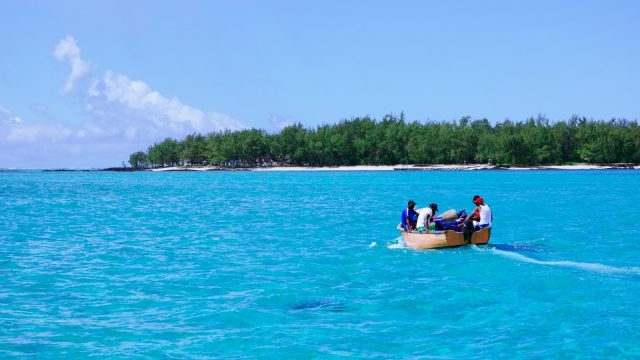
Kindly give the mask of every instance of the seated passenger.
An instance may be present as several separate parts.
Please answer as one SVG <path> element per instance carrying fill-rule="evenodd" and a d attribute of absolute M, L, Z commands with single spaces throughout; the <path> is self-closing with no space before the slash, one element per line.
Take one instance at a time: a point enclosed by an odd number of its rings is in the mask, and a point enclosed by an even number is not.
<path fill-rule="evenodd" d="M 435 203 L 430 203 L 429 207 L 418 210 L 419 215 L 417 221 L 417 228 L 416 230 L 421 232 L 425 230 L 425 229 L 430 230 L 434 230 L 435 226 L 434 221 L 433 223 L 433 218 L 438 210 L 438 205 Z"/>
<path fill-rule="evenodd" d="M 407 207 L 402 213 L 401 220 L 402 228 L 406 231 L 410 231 L 415 229 L 416 223 L 418 217 L 418 213 L 414 209 L 416 204 L 412 199 L 408 203 Z"/>

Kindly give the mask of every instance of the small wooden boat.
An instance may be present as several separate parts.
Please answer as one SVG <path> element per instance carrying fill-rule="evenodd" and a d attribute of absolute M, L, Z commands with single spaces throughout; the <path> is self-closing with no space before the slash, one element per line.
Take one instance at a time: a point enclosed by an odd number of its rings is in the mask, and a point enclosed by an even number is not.
<path fill-rule="evenodd" d="M 407 246 L 416 249 L 424 249 L 441 248 L 462 246 L 467 244 L 465 241 L 463 233 L 451 230 L 441 231 L 435 231 L 415 232 L 417 231 L 406 232 L 399 223 L 397 229 L 401 232 Z M 487 244 L 489 241 L 491 233 L 491 228 L 485 228 L 473 232 L 471 240 L 472 244 L 480 245 Z"/>

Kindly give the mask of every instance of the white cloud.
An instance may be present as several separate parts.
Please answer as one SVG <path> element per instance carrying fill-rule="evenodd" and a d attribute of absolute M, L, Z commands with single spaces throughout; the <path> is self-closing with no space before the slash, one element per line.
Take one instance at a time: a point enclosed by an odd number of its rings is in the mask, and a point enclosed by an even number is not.
<path fill-rule="evenodd" d="M 68 35 L 57 44 L 54 49 L 54 57 L 60 61 L 65 61 L 69 63 L 71 67 L 71 71 L 63 87 L 63 93 L 69 93 L 73 88 L 76 81 L 88 73 L 89 69 L 89 64 L 80 57 L 80 48 L 78 47 L 74 38 Z"/>
<path fill-rule="evenodd" d="M 167 135 L 183 135 L 194 131 L 203 133 L 227 129 L 240 129 L 245 128 L 241 123 L 224 114 L 212 112 L 206 113 L 199 109 L 184 104 L 176 98 L 167 98 L 151 88 L 148 84 L 143 81 L 130 79 L 124 75 L 107 71 L 100 80 L 94 80 L 88 91 L 90 103 L 87 109 L 95 115 L 101 115 L 115 113 L 121 115 L 125 114 L 136 119 L 141 124 L 169 132 Z"/>
<path fill-rule="evenodd" d="M 54 57 L 70 64 L 71 72 L 63 87 L 63 93 L 69 93 L 74 90 L 84 99 L 82 121 L 58 121 L 43 103 L 31 109 L 42 118 L 42 122 L 13 115 L 9 109 L 0 106 L 0 167 L 100 167 L 117 166 L 133 152 L 146 149 L 150 145 L 167 137 L 181 138 L 190 133 L 197 132 L 204 134 L 225 129 L 244 129 L 244 125 L 227 115 L 215 112 L 209 112 L 184 104 L 175 97 L 166 97 L 141 80 L 132 80 L 125 75 L 108 70 L 99 78 L 89 78 L 86 83 L 77 81 L 89 73 L 89 63 L 80 57 L 81 51 L 73 37 L 67 36 L 55 46 Z"/>

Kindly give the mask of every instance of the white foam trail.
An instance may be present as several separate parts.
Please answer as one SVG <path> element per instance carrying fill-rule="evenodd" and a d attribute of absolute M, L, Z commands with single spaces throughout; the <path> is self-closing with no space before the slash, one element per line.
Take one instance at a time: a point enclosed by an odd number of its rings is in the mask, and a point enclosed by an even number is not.
<path fill-rule="evenodd" d="M 372 242 L 369 246 L 369 248 L 371 248 L 377 246 L 377 242 Z"/>
<path fill-rule="evenodd" d="M 564 260 L 562 261 L 546 261 L 534 259 L 515 252 L 499 250 L 491 247 L 490 251 L 495 254 L 513 259 L 518 261 L 542 265 L 574 268 L 586 271 L 602 273 L 617 274 L 627 274 L 640 275 L 640 267 L 617 267 L 596 263 L 577 262 Z M 473 249 L 479 251 L 488 251 L 479 249 L 477 246 L 472 246 Z"/>
<path fill-rule="evenodd" d="M 406 244 L 403 237 L 402 236 L 398 236 L 395 240 L 395 243 L 392 244 L 388 246 L 388 249 L 402 249 L 406 248 Z"/>

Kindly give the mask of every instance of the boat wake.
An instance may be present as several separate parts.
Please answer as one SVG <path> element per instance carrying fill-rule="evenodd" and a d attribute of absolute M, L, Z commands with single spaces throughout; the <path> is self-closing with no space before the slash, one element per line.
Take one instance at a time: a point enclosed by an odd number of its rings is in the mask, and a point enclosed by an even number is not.
<path fill-rule="evenodd" d="M 490 252 L 497 255 L 523 262 L 541 265 L 571 268 L 592 272 L 612 274 L 622 274 L 627 275 L 640 276 L 640 267 L 616 267 L 598 263 L 577 262 L 564 260 L 558 261 L 548 261 L 540 260 L 515 252 L 502 250 L 490 247 L 485 249 L 482 249 L 472 244 L 472 248 L 477 251 L 486 252 Z"/>
<path fill-rule="evenodd" d="M 387 247 L 389 249 L 403 249 L 407 248 L 406 244 L 403 237 L 401 236 L 399 236 L 393 240 Z"/>

